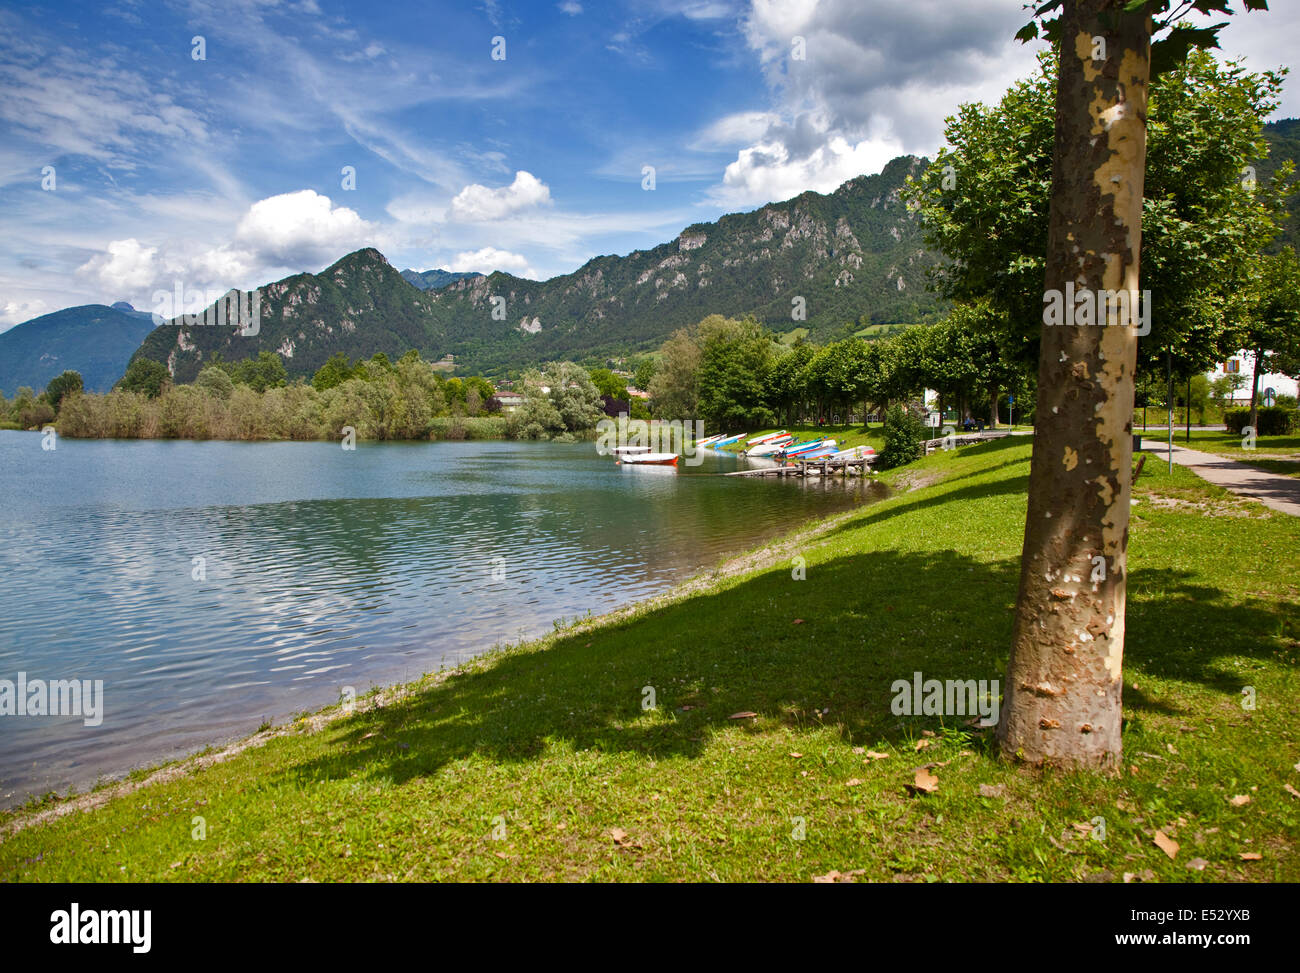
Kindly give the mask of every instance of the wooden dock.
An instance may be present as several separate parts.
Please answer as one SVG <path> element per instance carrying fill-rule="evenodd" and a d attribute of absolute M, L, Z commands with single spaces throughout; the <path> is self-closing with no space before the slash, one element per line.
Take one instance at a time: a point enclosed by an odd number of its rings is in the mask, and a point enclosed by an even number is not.
<path fill-rule="evenodd" d="M 736 471 L 724 475 L 731 476 L 771 476 L 784 477 L 788 476 L 801 477 L 842 475 L 863 475 L 871 471 L 871 467 L 876 458 L 874 454 L 863 457 L 837 460 L 832 458 L 818 460 L 790 462 L 783 465 Z"/>

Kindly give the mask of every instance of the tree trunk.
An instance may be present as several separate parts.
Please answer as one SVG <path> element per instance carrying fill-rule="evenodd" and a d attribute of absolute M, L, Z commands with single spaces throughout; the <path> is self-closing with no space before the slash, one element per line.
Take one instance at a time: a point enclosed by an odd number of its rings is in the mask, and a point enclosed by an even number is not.
<path fill-rule="evenodd" d="M 1263 348 L 1256 348 L 1254 352 L 1254 357 L 1252 371 L 1252 390 L 1248 425 L 1258 436 L 1258 426 L 1257 422 L 1258 412 L 1258 395 L 1261 376 L 1260 366 L 1263 355 Z"/>
<path fill-rule="evenodd" d="M 1063 324 L 1043 326 L 1035 430 L 1019 592 L 998 737 L 1003 753 L 1036 764 L 1090 767 L 1114 765 L 1121 756 L 1121 669 L 1125 618 L 1126 548 L 1129 522 L 1136 327 L 1075 322 L 1067 305 Z M 1139 265 L 1151 27 L 1149 17 L 1124 13 L 1119 0 L 1066 0 L 1063 17 L 1045 289 L 1063 296 L 1070 282 L 1077 295 L 1123 289 L 1139 299 Z M 1095 39 L 1104 39 L 1106 58 L 1093 60 Z"/>
<path fill-rule="evenodd" d="M 999 391 L 996 386 L 990 386 L 991 403 L 990 416 L 990 428 L 996 428 L 999 423 Z"/>

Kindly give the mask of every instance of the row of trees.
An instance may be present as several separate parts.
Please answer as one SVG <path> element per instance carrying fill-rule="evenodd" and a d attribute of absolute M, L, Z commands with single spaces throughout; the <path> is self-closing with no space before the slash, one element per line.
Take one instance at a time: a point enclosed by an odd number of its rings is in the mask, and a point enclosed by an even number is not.
<path fill-rule="evenodd" d="M 1010 392 L 1023 398 L 1029 385 L 1023 367 L 1006 351 L 991 320 L 995 314 L 986 301 L 960 305 L 938 325 L 911 327 L 885 339 L 870 341 L 857 337 L 818 346 L 803 341 L 787 348 L 755 320 L 709 316 L 692 329 L 678 330 L 661 348 L 659 366 L 649 388 L 656 417 L 668 419 L 702 418 L 710 429 L 735 429 L 849 414 L 859 408 L 863 414 L 885 411 L 890 403 L 911 400 L 927 388 L 939 391 L 942 404 L 964 416 L 976 411 L 998 422 L 1000 397 Z"/>
<path fill-rule="evenodd" d="M 269 351 L 244 362 L 215 362 L 204 368 L 191 384 L 173 385 L 165 367 L 145 359 L 134 360 L 117 386 L 108 395 L 84 394 L 75 371 L 59 377 L 37 398 L 24 389 L 9 410 L 24 428 L 55 420 L 60 433 L 71 437 L 233 439 L 339 439 L 344 427 L 352 427 L 360 439 L 407 439 L 484 437 L 505 435 L 505 419 L 491 414 L 499 408 L 492 385 L 480 377 L 448 378 L 413 350 L 394 363 L 381 353 L 352 363 L 338 355 L 319 370 L 311 383 L 288 383 L 280 357 Z"/>

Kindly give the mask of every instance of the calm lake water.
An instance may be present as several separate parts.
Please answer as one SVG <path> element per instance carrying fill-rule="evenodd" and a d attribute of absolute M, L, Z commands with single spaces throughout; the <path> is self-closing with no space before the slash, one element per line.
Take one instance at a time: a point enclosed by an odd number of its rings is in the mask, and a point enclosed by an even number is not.
<path fill-rule="evenodd" d="M 91 727 L 78 717 L 0 716 L 0 805 L 11 806 L 33 793 L 76 788 L 252 731 L 263 722 L 338 701 L 342 686 L 365 690 L 439 669 L 505 642 L 549 631 L 554 619 L 602 612 L 669 588 L 677 581 L 808 519 L 881 497 L 878 485 L 710 476 L 741 467 L 743 460 L 711 453 L 698 468 L 627 468 L 597 454 L 594 444 L 468 443 L 361 444 L 349 453 L 336 444 L 60 440 L 55 451 L 43 451 L 38 433 L 0 432 L 0 584 L 0 679 L 90 679 L 104 682 L 103 723 Z"/>

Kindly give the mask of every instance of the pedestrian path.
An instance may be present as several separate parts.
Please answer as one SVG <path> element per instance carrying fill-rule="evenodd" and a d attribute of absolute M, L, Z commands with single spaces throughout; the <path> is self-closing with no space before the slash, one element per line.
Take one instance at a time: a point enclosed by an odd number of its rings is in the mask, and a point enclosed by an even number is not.
<path fill-rule="evenodd" d="M 1172 461 L 1190 469 L 1204 479 L 1238 494 L 1252 498 L 1275 510 L 1300 517 L 1300 479 L 1256 469 L 1234 459 L 1174 445 Z M 1167 457 L 1167 443 L 1149 440 L 1143 444 L 1152 459 Z"/>

